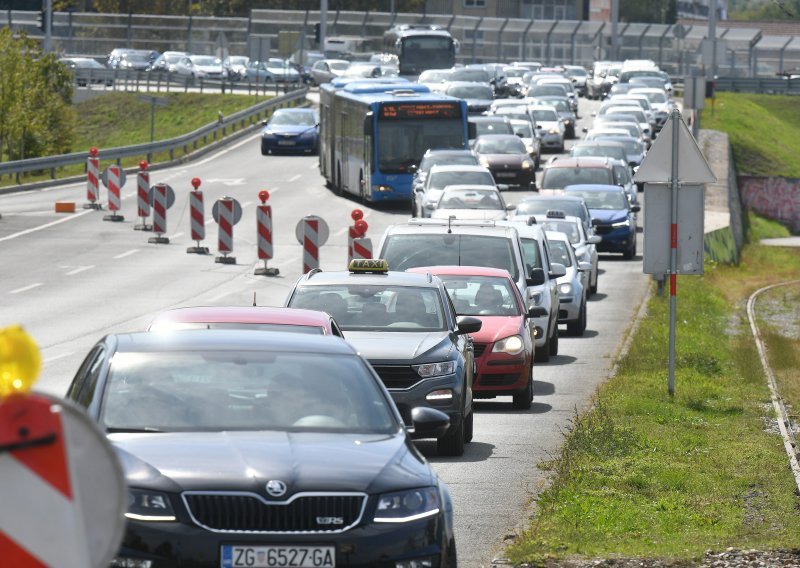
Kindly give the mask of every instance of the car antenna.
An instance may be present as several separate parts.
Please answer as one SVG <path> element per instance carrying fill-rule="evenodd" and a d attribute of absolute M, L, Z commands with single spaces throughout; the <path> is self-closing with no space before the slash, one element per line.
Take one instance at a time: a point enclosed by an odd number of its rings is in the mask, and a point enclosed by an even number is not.
<path fill-rule="evenodd" d="M 456 219 L 456 216 L 454 215 L 450 215 L 448 218 L 448 228 L 447 233 L 450 234 L 452 233 L 451 224 L 454 219 Z"/>
<path fill-rule="evenodd" d="M 255 307 L 257 306 L 256 299 L 256 293 L 254 290 L 253 297 L 253 304 L 251 304 Z"/>

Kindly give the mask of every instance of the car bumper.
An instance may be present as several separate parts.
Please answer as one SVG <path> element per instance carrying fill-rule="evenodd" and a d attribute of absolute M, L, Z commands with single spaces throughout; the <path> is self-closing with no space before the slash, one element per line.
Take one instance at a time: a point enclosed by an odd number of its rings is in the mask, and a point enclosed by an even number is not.
<path fill-rule="evenodd" d="M 562 295 L 560 298 L 558 316 L 558 323 L 565 323 L 578 320 L 580 313 L 580 304 L 577 297 L 573 295 L 567 296 Z"/>
<path fill-rule="evenodd" d="M 151 560 L 150 568 L 182 567 L 205 568 L 224 566 L 222 560 L 222 545 L 331 545 L 335 549 L 335 566 L 390 568 L 395 568 L 395 561 L 429 558 L 433 560 L 433 566 L 439 566 L 444 552 L 444 512 L 432 517 L 407 523 L 372 523 L 358 526 L 341 534 L 276 534 L 222 533 L 212 532 L 188 523 L 152 523 L 128 522 L 123 543 L 117 555 L 117 559 Z"/>
<path fill-rule="evenodd" d="M 535 178 L 535 172 L 533 168 L 512 170 L 513 169 L 495 169 L 490 169 L 496 183 L 500 184 L 521 185 L 526 185 L 533 182 Z"/>
<path fill-rule="evenodd" d="M 609 252 L 622 253 L 630 250 L 636 237 L 635 227 L 628 227 L 612 228 L 608 226 L 599 225 L 595 227 L 596 234 L 601 235 L 601 242 L 596 245 L 598 252 Z"/>
<path fill-rule="evenodd" d="M 280 138 L 274 137 L 268 138 L 262 137 L 262 149 L 278 152 L 313 151 L 317 146 L 317 139 L 305 137 Z"/>
<path fill-rule="evenodd" d="M 563 136 L 555 134 L 544 134 L 541 139 L 541 146 L 544 148 L 560 148 L 563 144 Z"/>

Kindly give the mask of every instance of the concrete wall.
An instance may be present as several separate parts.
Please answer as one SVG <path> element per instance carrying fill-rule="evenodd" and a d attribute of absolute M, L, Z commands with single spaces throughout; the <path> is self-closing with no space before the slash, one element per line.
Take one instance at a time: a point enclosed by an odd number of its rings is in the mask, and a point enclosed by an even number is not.
<path fill-rule="evenodd" d="M 766 217 L 789 226 L 793 233 L 800 233 L 800 179 L 776 177 L 748 176 L 738 176 L 738 183 L 745 206 Z"/>

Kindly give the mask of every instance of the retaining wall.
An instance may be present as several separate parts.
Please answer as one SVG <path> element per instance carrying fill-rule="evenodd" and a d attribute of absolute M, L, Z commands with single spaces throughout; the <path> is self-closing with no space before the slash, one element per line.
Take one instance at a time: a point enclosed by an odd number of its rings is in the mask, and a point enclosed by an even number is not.
<path fill-rule="evenodd" d="M 791 228 L 793 233 L 800 233 L 800 179 L 742 175 L 737 177 L 741 195 L 745 206 L 766 217 L 784 224 Z"/>

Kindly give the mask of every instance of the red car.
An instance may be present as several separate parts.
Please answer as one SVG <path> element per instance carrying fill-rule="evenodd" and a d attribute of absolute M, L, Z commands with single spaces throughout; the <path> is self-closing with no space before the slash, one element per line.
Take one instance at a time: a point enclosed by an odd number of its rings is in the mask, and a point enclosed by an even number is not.
<path fill-rule="evenodd" d="M 532 308 L 531 312 L 526 312 L 524 301 L 515 283 L 506 270 L 485 267 L 463 266 L 438 266 L 408 269 L 409 272 L 430 273 L 439 277 L 444 283 L 458 315 L 478 316 L 483 322 L 480 331 L 472 334 L 477 371 L 473 385 L 473 397 L 478 398 L 491 398 L 504 395 L 513 395 L 513 408 L 518 409 L 530 409 L 533 396 L 533 384 L 532 371 L 535 335 L 534 325 L 531 319 L 540 308 Z"/>
<path fill-rule="evenodd" d="M 344 337 L 339 326 L 329 314 L 321 311 L 280 307 L 232 306 L 216 306 L 214 307 L 190 307 L 173 309 L 160 313 L 153 319 L 148 327 L 148 331 L 178 330 L 206 328 L 211 329 L 255 329 L 306 333 Z"/>

